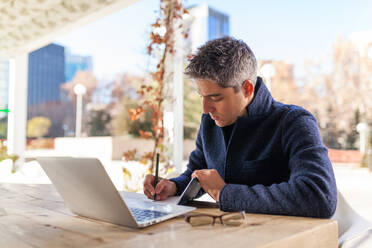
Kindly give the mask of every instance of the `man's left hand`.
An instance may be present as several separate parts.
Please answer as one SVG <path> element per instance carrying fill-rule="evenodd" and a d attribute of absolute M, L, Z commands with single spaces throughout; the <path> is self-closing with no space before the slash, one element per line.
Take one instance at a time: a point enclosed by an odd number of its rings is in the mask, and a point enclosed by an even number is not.
<path fill-rule="evenodd" d="M 201 170 L 197 170 L 193 172 L 192 177 L 196 177 L 199 181 L 201 185 L 205 192 L 207 192 L 212 198 L 218 202 L 219 198 L 220 192 L 222 189 L 226 184 L 217 171 L 218 170 L 212 169 L 205 169 Z"/>

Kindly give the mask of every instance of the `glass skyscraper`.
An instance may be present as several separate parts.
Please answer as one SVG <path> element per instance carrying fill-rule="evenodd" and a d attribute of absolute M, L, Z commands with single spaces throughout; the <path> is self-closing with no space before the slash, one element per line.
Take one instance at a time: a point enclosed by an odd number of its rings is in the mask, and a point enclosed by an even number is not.
<path fill-rule="evenodd" d="M 65 82 L 65 62 L 64 47 L 56 44 L 50 44 L 35 51 L 29 54 L 28 79 L 28 106 L 31 106 L 35 104 L 59 101 L 61 97 L 60 90 L 60 85 Z"/>
<path fill-rule="evenodd" d="M 230 35 L 230 29 L 229 16 L 222 12 L 216 10 L 210 7 L 206 4 L 201 4 L 203 5 L 192 6 L 188 8 L 189 14 L 190 15 L 186 15 L 184 28 L 189 31 L 189 37 L 186 41 L 186 46 L 185 48 L 187 52 L 195 52 L 195 50 L 206 42 L 213 39 L 219 38 Z"/>
<path fill-rule="evenodd" d="M 61 85 L 66 82 L 65 75 L 65 47 L 55 44 L 50 44 L 29 54 L 28 77 L 28 97 L 27 118 L 31 119 L 34 117 L 45 117 L 51 120 L 52 126 L 50 127 L 48 135 L 52 137 L 63 136 L 64 132 L 62 127 L 65 121 L 66 117 L 71 111 L 68 104 L 61 100 Z"/>
<path fill-rule="evenodd" d="M 92 61 L 92 57 L 90 56 L 83 56 L 72 54 L 70 52 L 67 48 L 65 51 L 65 73 L 66 81 L 70 83 L 73 79 L 77 71 L 91 71 L 93 70 Z"/>
<path fill-rule="evenodd" d="M 208 10 L 208 40 L 212 40 L 218 38 L 229 35 L 230 34 L 229 27 L 229 16 L 213 9 L 209 7 Z"/>

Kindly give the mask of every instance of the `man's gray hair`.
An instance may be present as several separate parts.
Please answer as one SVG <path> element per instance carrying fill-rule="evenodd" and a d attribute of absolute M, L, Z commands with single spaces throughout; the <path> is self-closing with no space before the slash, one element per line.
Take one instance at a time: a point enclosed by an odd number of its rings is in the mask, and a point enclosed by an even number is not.
<path fill-rule="evenodd" d="M 195 79 L 204 79 L 216 82 L 222 88 L 233 87 L 236 93 L 239 91 L 244 81 L 248 79 L 254 86 L 257 78 L 257 62 L 253 53 L 246 43 L 241 40 L 238 40 L 232 37 L 225 37 L 209 41 L 198 49 L 197 54 L 191 59 L 190 64 L 186 67 L 185 74 Z"/>

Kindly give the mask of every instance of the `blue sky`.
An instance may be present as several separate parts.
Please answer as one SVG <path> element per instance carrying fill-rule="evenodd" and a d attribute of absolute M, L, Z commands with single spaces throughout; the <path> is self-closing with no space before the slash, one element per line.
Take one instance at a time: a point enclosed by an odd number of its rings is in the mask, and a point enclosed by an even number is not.
<path fill-rule="evenodd" d="M 264 0 L 260 1 L 234 0 L 189 0 L 184 2 L 186 6 L 204 3 L 229 15 L 231 35 L 245 41 L 252 49 L 258 59 L 269 59 L 284 60 L 294 64 L 297 71 L 301 71 L 301 67 L 304 61 L 309 59 L 326 61 L 332 57 L 332 45 L 339 35 L 346 37 L 353 32 L 372 29 L 372 1 L 362 0 L 331 0 L 325 1 L 315 0 L 311 1 L 299 0 Z M 156 17 L 159 1 L 155 0 L 141 0 L 133 5 L 73 31 L 58 38 L 56 42 L 71 48 L 72 52 L 84 55 L 93 55 L 94 72 L 99 78 L 110 77 L 118 73 L 129 72 L 138 74 L 147 69 L 148 59 L 145 54 L 151 24 Z"/>

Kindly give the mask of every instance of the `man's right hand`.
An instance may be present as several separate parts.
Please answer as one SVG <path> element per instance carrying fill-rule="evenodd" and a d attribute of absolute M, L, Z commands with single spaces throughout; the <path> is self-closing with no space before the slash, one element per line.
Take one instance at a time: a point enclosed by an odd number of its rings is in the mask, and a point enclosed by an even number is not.
<path fill-rule="evenodd" d="M 155 192 L 156 194 L 156 200 L 164 200 L 168 198 L 169 196 L 173 196 L 175 195 L 177 191 L 177 187 L 175 183 L 166 179 L 160 178 L 159 176 L 158 182 L 155 188 L 154 187 L 154 182 L 155 178 L 153 175 L 149 174 L 145 176 L 144 185 L 144 193 L 149 199 L 153 199 L 154 197 Z"/>

